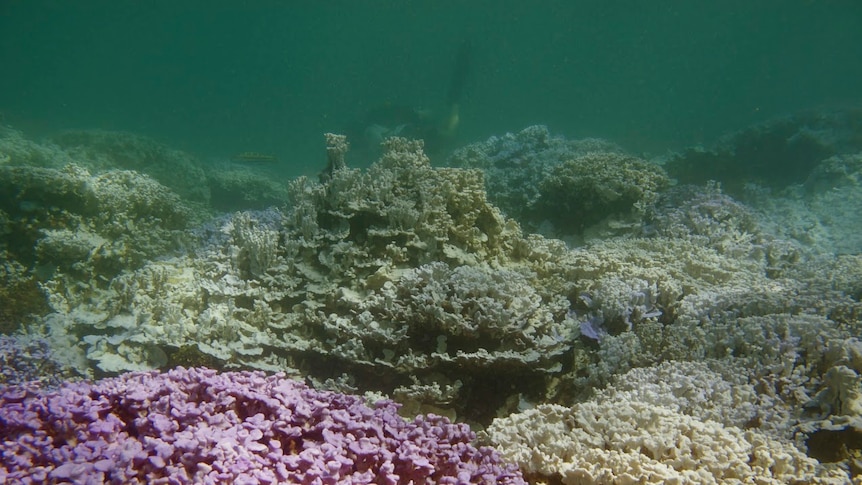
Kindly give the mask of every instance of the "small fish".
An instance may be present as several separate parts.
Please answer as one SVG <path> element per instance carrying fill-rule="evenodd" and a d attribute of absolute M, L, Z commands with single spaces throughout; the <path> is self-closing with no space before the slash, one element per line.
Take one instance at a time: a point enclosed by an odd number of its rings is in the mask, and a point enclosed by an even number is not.
<path fill-rule="evenodd" d="M 231 161 L 239 163 L 260 163 L 269 164 L 277 162 L 279 160 L 274 155 L 256 152 L 242 152 L 231 157 Z"/>

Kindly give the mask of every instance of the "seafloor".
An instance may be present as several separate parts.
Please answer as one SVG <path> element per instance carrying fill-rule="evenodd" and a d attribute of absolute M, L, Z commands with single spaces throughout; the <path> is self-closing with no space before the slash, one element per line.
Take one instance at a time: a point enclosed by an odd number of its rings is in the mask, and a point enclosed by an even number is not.
<path fill-rule="evenodd" d="M 862 111 L 803 112 L 728 134 L 712 147 L 694 147 L 647 160 L 605 139 L 567 140 L 538 125 L 458 149 L 447 160 L 428 160 L 421 141 L 394 138 L 384 142 L 379 160 L 366 170 L 350 168 L 349 140 L 331 134 L 321 143 L 321 175 L 280 181 L 271 168 L 206 161 L 132 133 L 72 131 L 35 141 L 10 127 L 0 128 L 0 451 L 0 479 L 52 483 L 524 483 L 603 484 L 654 483 L 862 483 Z M 293 423 L 295 438 L 274 438 L 278 425 L 308 415 L 321 427 Z M 206 429 L 242 429 L 208 441 L 197 427 L 206 416 Z M 402 416 L 433 415 L 403 423 L 393 419 L 395 405 Z M 202 389 L 220 389 L 208 408 Z"/>

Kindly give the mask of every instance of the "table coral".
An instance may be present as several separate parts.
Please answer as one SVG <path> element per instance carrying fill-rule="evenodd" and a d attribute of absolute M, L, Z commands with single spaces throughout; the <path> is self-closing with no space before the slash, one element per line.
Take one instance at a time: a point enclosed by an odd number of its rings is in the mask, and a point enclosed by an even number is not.
<path fill-rule="evenodd" d="M 505 464 L 491 448 L 472 446 L 475 436 L 466 425 L 450 423 L 446 418 L 430 415 L 407 421 L 397 415 L 397 404 L 384 399 L 368 406 L 361 397 L 318 391 L 279 375 L 267 376 L 261 372 L 219 373 L 212 370 L 178 368 L 166 373 L 133 373 L 96 382 L 67 383 L 54 392 L 44 392 L 25 386 L 0 386 L 0 481 L 22 483 L 70 482 L 75 483 L 266 483 L 371 484 L 446 483 L 526 484 L 515 466 Z"/>

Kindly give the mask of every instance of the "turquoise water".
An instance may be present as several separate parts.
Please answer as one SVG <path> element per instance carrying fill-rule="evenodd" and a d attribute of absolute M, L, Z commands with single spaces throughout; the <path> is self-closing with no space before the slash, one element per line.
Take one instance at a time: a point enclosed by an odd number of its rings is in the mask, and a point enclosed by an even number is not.
<path fill-rule="evenodd" d="M 657 153 L 670 148 L 711 142 L 722 133 L 801 109 L 858 106 L 862 94 L 862 4 L 855 1 L 682 1 L 660 2 L 632 1 L 512 1 L 152 2 L 0 1 L 0 109 L 6 122 L 32 134 L 64 128 L 97 128 L 135 132 L 208 157 L 226 157 L 245 150 L 276 154 L 285 173 L 316 173 L 323 162 L 323 131 L 344 132 L 366 112 L 387 103 L 441 111 L 459 44 L 471 41 L 470 69 L 461 104 L 457 141 L 464 144 L 540 122 L 569 137 L 601 136 L 618 142 L 633 152 Z"/>
<path fill-rule="evenodd" d="M 23 481 L 212 483 L 293 481 L 355 483 L 444 483 L 532 483 L 859 483 L 862 472 L 862 180 L 862 3 L 837 1 L 521 2 L 381 1 L 275 2 L 0 1 L 0 483 Z M 361 396 L 369 404 L 390 397 L 407 419 L 426 414 L 426 433 L 395 432 L 426 444 L 446 467 L 403 453 L 414 445 L 385 439 L 406 463 L 399 472 L 387 447 L 370 454 L 366 437 L 382 440 L 388 425 L 357 432 L 339 405 L 370 417 L 358 397 L 314 397 L 236 370 L 254 369 L 300 380 L 316 389 Z M 282 426 L 281 411 L 322 425 Z M 474 454 L 465 442 L 494 445 L 500 456 Z M 475 442 L 464 424 L 482 432 Z"/>

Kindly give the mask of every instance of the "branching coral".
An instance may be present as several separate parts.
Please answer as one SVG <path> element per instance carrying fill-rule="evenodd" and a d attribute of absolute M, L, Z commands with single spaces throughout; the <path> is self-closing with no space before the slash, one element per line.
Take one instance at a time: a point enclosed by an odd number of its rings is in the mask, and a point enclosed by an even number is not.
<path fill-rule="evenodd" d="M 450 423 L 447 419 L 429 414 L 407 422 L 396 413 L 397 405 L 384 399 L 367 406 L 360 397 L 317 391 L 281 375 L 267 376 L 260 372 L 220 373 L 211 370 L 178 368 L 166 373 L 138 373 L 92 383 L 65 384 L 55 392 L 46 392 L 30 387 L 0 386 L 0 480 L 21 483 L 72 482 L 129 484 L 168 481 L 172 483 L 320 483 L 371 484 L 445 483 L 525 484 L 517 468 L 503 463 L 493 449 L 472 446 L 474 435 L 466 425 Z"/>

